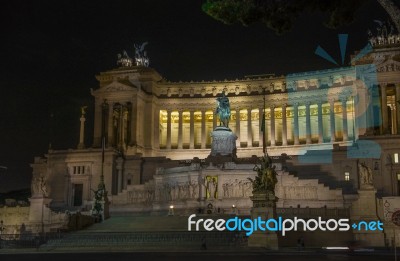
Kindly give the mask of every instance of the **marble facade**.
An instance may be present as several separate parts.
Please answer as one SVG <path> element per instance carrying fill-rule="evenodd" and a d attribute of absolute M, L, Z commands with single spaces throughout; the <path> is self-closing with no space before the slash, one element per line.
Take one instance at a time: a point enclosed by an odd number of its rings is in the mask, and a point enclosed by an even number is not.
<path fill-rule="evenodd" d="M 103 166 L 104 180 L 110 201 L 110 212 L 166 212 L 172 204 L 177 213 L 193 212 L 200 208 L 207 210 L 210 203 L 214 212 L 248 214 L 251 207 L 251 188 L 248 178 L 254 177 L 254 161 L 250 163 L 250 159 L 262 155 L 263 141 L 260 129 L 265 113 L 266 125 L 266 139 L 269 155 L 276 157 L 283 155 L 290 157 L 286 165 L 279 165 L 278 183 L 276 189 L 278 209 L 295 208 L 317 208 L 348 210 L 359 197 L 358 190 L 362 188 L 359 177 L 358 163 L 362 163 L 372 170 L 373 181 L 371 185 L 377 191 L 375 196 L 400 196 L 400 106 L 396 103 L 400 98 L 400 48 L 396 42 L 375 46 L 372 52 L 358 59 L 349 67 L 291 74 L 284 76 L 263 75 L 223 81 L 173 82 L 168 81 L 152 68 L 129 64 L 96 75 L 100 88 L 90 90 L 95 99 L 93 144 L 82 144 L 83 135 L 81 131 L 77 149 L 51 150 L 43 157 L 36 157 L 32 165 L 34 178 L 45 177 L 49 187 L 48 196 L 52 200 L 49 206 L 73 210 L 90 209 L 93 202 L 93 191 L 100 182 L 100 174 Z M 216 138 L 217 119 L 214 115 L 216 97 L 224 91 L 229 98 L 232 116 L 229 125 L 233 135 L 229 141 L 236 150 L 234 159 L 209 160 L 208 156 L 220 154 L 218 147 L 212 147 L 212 135 Z M 105 157 L 102 165 L 102 137 L 105 137 Z M 84 126 L 87 117 L 92 117 L 87 114 L 76 119 Z M 379 149 L 366 145 L 365 141 L 371 142 Z M 317 159 L 317 162 L 307 162 L 308 158 Z"/>

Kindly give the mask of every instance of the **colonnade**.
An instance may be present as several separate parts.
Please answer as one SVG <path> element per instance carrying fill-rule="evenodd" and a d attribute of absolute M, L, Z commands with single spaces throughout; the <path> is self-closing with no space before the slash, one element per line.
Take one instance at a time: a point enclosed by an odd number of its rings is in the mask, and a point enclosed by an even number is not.
<path fill-rule="evenodd" d="M 269 146 L 282 146 L 306 144 L 330 142 L 345 141 L 349 141 L 349 131 L 353 137 L 354 135 L 353 99 L 344 99 L 339 101 L 331 100 L 323 102 L 308 102 L 288 104 L 272 105 L 265 109 L 267 142 Z M 156 111 L 156 116 L 159 120 L 158 128 L 161 128 L 157 132 L 160 134 L 159 141 L 161 149 L 204 149 L 209 147 L 209 142 L 207 138 L 217 125 L 217 116 L 213 115 L 212 109 L 165 109 Z M 237 147 L 263 147 L 263 133 L 259 130 L 262 125 L 262 116 L 264 112 L 264 108 L 258 108 L 231 106 L 231 118 L 229 126 L 238 137 L 237 143 Z M 178 122 L 177 141 L 172 142 L 173 114 L 174 115 L 175 129 Z M 189 144 L 184 145 L 183 139 L 184 133 L 184 117 L 186 121 L 186 136 L 189 133 Z M 195 144 L 195 136 L 200 137 Z M 349 130 L 349 122 L 353 128 Z M 187 129 L 189 125 L 189 132 Z"/>

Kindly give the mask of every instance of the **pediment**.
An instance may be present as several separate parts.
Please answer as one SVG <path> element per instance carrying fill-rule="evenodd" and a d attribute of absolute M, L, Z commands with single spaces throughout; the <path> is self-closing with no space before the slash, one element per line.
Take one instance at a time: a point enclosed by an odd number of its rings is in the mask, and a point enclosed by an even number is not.
<path fill-rule="evenodd" d="M 400 62 L 390 59 L 381 64 L 377 65 L 377 72 L 387 72 L 396 71 L 400 71 Z"/>
<path fill-rule="evenodd" d="M 110 92 L 127 91 L 131 91 L 137 88 L 133 85 L 129 86 L 130 85 L 125 84 L 115 81 L 113 81 L 113 82 L 101 88 L 99 91 L 106 92 Z"/>

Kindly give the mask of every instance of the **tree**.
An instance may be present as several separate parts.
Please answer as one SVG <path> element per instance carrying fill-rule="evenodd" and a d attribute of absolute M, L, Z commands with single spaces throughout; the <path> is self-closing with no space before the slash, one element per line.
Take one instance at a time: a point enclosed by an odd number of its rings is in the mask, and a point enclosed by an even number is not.
<path fill-rule="evenodd" d="M 355 12 L 361 7 L 365 0 L 207 0 L 202 6 L 203 11 L 215 19 L 223 22 L 227 24 L 233 24 L 238 22 L 245 26 L 259 22 L 265 25 L 279 34 L 289 31 L 300 14 L 309 12 L 310 13 L 321 12 L 328 16 L 325 25 L 330 28 L 336 28 L 353 22 L 355 18 Z M 400 18 L 399 10 L 392 0 L 377 0 L 385 9 L 390 15 L 399 32 L 400 29 Z"/>

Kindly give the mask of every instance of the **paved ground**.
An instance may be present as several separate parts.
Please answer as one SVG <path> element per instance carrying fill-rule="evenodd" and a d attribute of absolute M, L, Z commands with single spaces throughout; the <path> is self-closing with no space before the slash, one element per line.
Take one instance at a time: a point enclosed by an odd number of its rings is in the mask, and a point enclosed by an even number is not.
<path fill-rule="evenodd" d="M 13 260 L 28 260 L 33 261 L 37 260 L 76 261 L 80 260 L 91 261 L 107 260 L 111 261 L 116 260 L 161 260 L 165 261 L 170 260 L 200 261 L 227 260 L 231 261 L 240 260 L 278 260 L 282 261 L 291 260 L 361 260 L 366 261 L 395 260 L 393 251 L 386 249 L 377 249 L 372 252 L 359 252 L 355 253 L 345 252 L 327 252 L 319 248 L 307 248 L 303 251 L 298 251 L 296 247 L 288 248 L 280 248 L 280 252 L 273 252 L 262 249 L 250 249 L 245 246 L 230 245 L 226 246 L 209 245 L 207 250 L 200 250 L 200 244 L 196 243 L 191 245 L 171 244 L 152 243 L 145 245 L 134 242 L 126 242 L 129 247 L 121 246 L 121 233 L 129 234 L 147 232 L 164 234 L 175 230 L 179 235 L 187 231 L 187 217 L 181 216 L 166 217 L 148 216 L 137 217 L 133 216 L 127 216 L 121 217 L 115 216 L 105 221 L 94 225 L 82 231 L 72 232 L 65 236 L 65 239 L 78 238 L 84 238 L 88 235 L 98 237 L 111 234 L 117 234 L 118 240 L 108 238 L 106 244 L 97 244 L 95 240 L 90 239 L 88 243 L 95 242 L 94 246 L 89 247 L 78 244 L 72 247 L 67 244 L 55 245 L 43 245 L 39 248 L 15 249 L 0 249 L 0 261 Z"/>
<path fill-rule="evenodd" d="M 155 252 L 151 253 L 133 252 L 129 252 L 89 253 L 31 253 L 9 254 L 0 254 L 0 259 L 3 261 L 27 260 L 32 261 L 56 260 L 57 261 L 76 261 L 80 260 L 91 261 L 96 261 L 105 260 L 112 261 L 116 260 L 120 261 L 129 260 L 129 261 L 136 260 L 144 261 L 149 260 L 160 260 L 167 261 L 172 260 L 198 261 L 230 260 L 228 261 L 258 260 L 269 261 L 273 260 L 286 261 L 297 260 L 304 261 L 309 260 L 314 261 L 321 260 L 325 261 L 334 260 L 369 261 L 373 261 L 394 260 L 394 256 L 386 254 L 360 254 L 358 255 L 342 253 L 333 253 L 329 254 L 317 253 L 282 253 L 260 252 L 222 252 L 224 253 L 203 251 L 204 252 L 175 253 L 177 252 Z"/>

